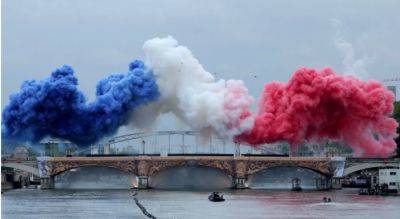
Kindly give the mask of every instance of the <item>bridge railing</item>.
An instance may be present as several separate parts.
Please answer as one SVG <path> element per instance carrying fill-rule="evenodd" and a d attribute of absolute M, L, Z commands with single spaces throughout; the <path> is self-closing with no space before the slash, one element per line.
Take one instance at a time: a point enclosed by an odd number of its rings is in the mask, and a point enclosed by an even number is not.
<path fill-rule="evenodd" d="M 77 151 L 70 155 L 77 156 L 91 156 L 114 155 L 126 156 L 133 155 L 149 155 L 158 156 L 179 155 L 202 154 L 212 154 L 216 155 L 221 154 L 232 155 L 247 154 L 251 154 L 255 155 L 260 154 L 273 154 L 274 152 L 263 145 L 259 146 L 256 148 L 246 144 L 227 141 L 214 135 L 210 135 L 206 137 L 202 136 L 199 132 L 191 131 L 160 131 L 156 132 L 144 132 L 117 136 L 106 142 L 89 147 L 89 148 Z M 278 154 L 276 155 L 286 155 L 284 154 Z"/>
<path fill-rule="evenodd" d="M 350 157 L 345 159 L 349 163 L 373 163 L 378 162 L 376 163 L 389 162 L 399 162 L 400 164 L 400 158 L 358 158 Z"/>

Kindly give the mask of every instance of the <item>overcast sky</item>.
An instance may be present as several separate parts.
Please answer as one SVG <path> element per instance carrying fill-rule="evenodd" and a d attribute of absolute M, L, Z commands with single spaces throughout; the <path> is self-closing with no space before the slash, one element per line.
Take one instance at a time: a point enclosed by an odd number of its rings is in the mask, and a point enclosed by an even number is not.
<path fill-rule="evenodd" d="M 19 89 L 20 84 L 26 79 L 41 79 L 48 76 L 54 69 L 64 64 L 70 65 L 75 69 L 80 89 L 92 100 L 94 96 L 96 83 L 99 79 L 111 73 L 126 72 L 129 62 L 134 59 L 143 59 L 142 45 L 147 39 L 171 35 L 190 49 L 208 71 L 216 74 L 218 78 L 228 79 L 232 78 L 244 80 L 252 95 L 257 98 L 261 92 L 264 84 L 273 80 L 286 81 L 296 69 L 303 66 L 318 68 L 330 66 L 337 72 L 357 75 L 365 79 L 376 79 L 380 80 L 400 75 L 400 1 L 366 1 L 316 1 L 241 1 L 223 0 L 197 1 L 105 0 L 3 0 L 2 11 L 2 108 L 8 103 L 8 96 Z M 169 122 L 164 122 L 159 127 L 174 129 Z"/>

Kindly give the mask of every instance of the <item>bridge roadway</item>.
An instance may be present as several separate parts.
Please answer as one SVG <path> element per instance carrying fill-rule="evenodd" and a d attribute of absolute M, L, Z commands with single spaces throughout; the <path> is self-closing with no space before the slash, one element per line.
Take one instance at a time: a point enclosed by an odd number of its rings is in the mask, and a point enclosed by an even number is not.
<path fill-rule="evenodd" d="M 72 169 L 84 166 L 102 166 L 114 168 L 127 172 L 138 177 L 138 188 L 148 188 L 149 178 L 155 174 L 166 169 L 179 166 L 203 166 L 218 169 L 224 172 L 230 176 L 232 180 L 232 188 L 245 188 L 248 177 L 255 173 L 272 167 L 283 166 L 293 166 L 300 167 L 312 170 L 326 176 L 326 179 L 330 180 L 334 174 L 335 170 L 332 159 L 328 157 L 252 157 L 216 156 L 168 156 L 164 157 L 142 156 L 126 157 L 46 157 L 39 159 L 38 163 L 42 186 L 42 188 L 54 188 L 54 176 Z"/>
<path fill-rule="evenodd" d="M 400 168 L 400 158 L 347 158 L 345 163 L 344 176 L 346 176 L 359 171 L 368 169 L 387 168 Z"/>
<path fill-rule="evenodd" d="M 7 167 L 13 169 L 22 171 L 30 173 L 36 176 L 39 176 L 39 171 L 37 167 L 37 161 L 36 159 L 32 160 L 28 160 L 10 159 L 3 159 L 1 165 L 3 167 Z"/>

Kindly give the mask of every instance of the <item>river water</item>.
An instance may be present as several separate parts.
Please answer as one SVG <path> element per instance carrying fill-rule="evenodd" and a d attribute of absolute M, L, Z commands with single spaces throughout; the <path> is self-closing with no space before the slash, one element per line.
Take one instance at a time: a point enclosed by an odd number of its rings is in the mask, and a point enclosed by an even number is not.
<path fill-rule="evenodd" d="M 261 190 L 249 189 L 247 190 L 227 190 L 223 191 L 226 201 L 218 203 L 210 202 L 207 198 L 209 191 L 178 191 L 154 190 L 140 191 L 138 195 L 139 200 L 147 209 L 151 213 L 159 218 L 238 218 L 242 219 L 249 218 L 367 218 L 400 218 L 400 196 L 395 197 L 369 196 L 358 196 L 357 190 L 351 189 L 334 190 L 325 192 L 315 191 L 292 192 L 287 190 Z M 37 190 L 18 189 L 7 191 L 2 194 L 2 218 L 130 218 L 145 218 L 137 206 L 136 206 L 129 190 L 73 190 L 69 189 Z M 322 203 L 323 196 L 332 197 L 333 203 Z"/>

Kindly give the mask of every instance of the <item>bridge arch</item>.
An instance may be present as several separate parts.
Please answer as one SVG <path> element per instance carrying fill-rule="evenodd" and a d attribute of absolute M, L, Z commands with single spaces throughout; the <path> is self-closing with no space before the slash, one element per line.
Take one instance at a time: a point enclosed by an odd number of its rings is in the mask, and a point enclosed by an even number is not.
<path fill-rule="evenodd" d="M 93 165 L 83 165 L 72 171 L 65 171 L 53 176 L 52 178 L 53 182 L 53 187 L 59 189 L 128 189 L 137 184 L 138 180 L 137 176 L 130 173 L 117 168 L 105 166 Z"/>
<path fill-rule="evenodd" d="M 163 161 L 153 162 L 153 165 L 149 168 L 148 175 L 149 177 L 153 176 L 158 173 L 174 168 L 179 167 L 204 167 L 219 170 L 223 172 L 230 177 L 234 176 L 234 172 L 232 166 L 228 161 L 222 160 L 179 160 L 181 161 L 167 162 Z"/>
<path fill-rule="evenodd" d="M 330 164 L 330 160 L 323 158 L 317 158 L 320 160 L 305 159 L 293 158 L 282 160 L 273 160 L 269 162 L 265 162 L 261 161 L 253 160 L 248 161 L 244 166 L 246 166 L 246 171 L 244 171 L 248 176 L 252 175 L 256 173 L 270 168 L 277 167 L 298 167 L 311 170 L 315 172 L 323 175 L 328 176 L 332 175 L 332 168 Z"/>
<path fill-rule="evenodd" d="M 303 189 L 318 189 L 319 183 L 327 182 L 328 176 L 320 171 L 317 171 L 314 169 L 306 167 L 290 165 L 276 165 L 276 166 L 265 168 L 253 173 L 247 177 L 247 183 L 250 188 L 263 189 L 291 189 L 293 185 L 293 180 L 297 179 Z"/>
<path fill-rule="evenodd" d="M 253 170 L 249 170 L 248 173 L 249 177 L 250 175 L 254 175 L 263 171 L 265 171 L 269 169 L 281 167 L 288 167 L 299 168 L 313 171 L 314 172 L 324 176 L 328 176 L 331 175 L 328 171 L 328 173 L 316 168 L 307 166 L 297 165 L 289 165 L 285 164 L 287 165 L 270 165 L 262 168 L 258 168 Z"/>
<path fill-rule="evenodd" d="M 32 174 L 36 176 L 39 176 L 39 169 L 35 168 L 31 166 L 26 165 L 18 163 L 16 163 L 4 162 L 3 164 L 2 162 L 2 167 L 6 167 L 10 168 L 27 172 Z"/>
<path fill-rule="evenodd" d="M 200 165 L 180 165 L 176 166 L 173 166 L 154 173 L 148 179 L 148 184 L 149 188 L 164 189 L 227 189 L 232 187 L 232 178 L 227 172 L 220 169 L 208 166 Z"/>
<path fill-rule="evenodd" d="M 346 176 L 359 171 L 368 169 L 379 168 L 387 167 L 398 168 L 400 167 L 399 164 L 393 163 L 363 163 L 355 165 L 345 168 L 344 172 L 344 176 Z"/>
<path fill-rule="evenodd" d="M 137 176 L 137 172 L 135 166 L 136 166 L 134 162 L 129 162 L 128 164 L 117 162 L 55 162 L 52 164 L 53 168 L 51 170 L 50 174 L 51 176 L 55 176 L 67 171 L 77 168 L 82 167 L 106 167 L 116 169 L 125 172 L 131 173 Z"/>

